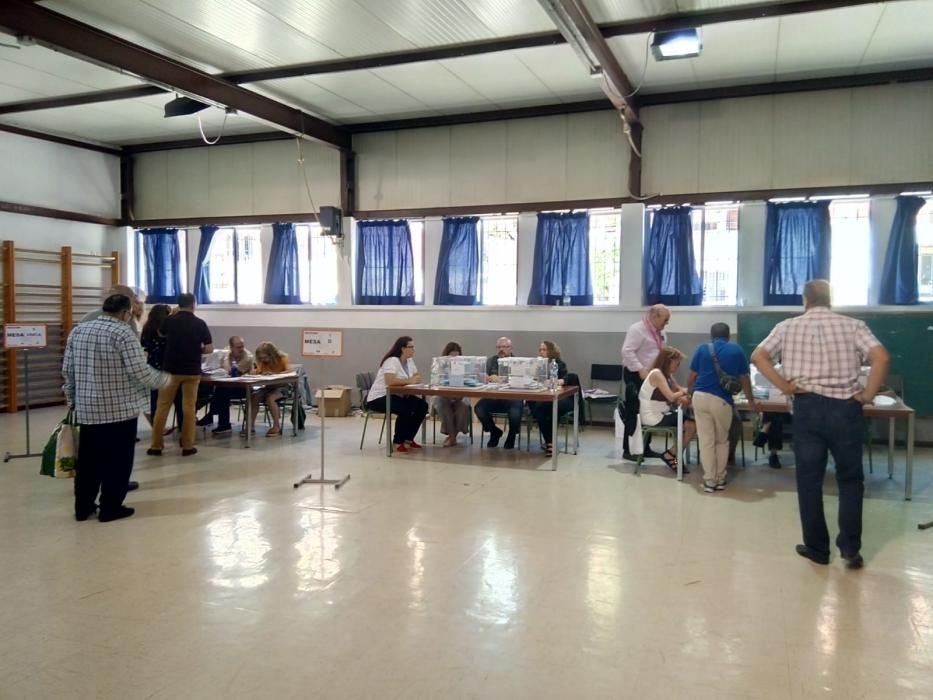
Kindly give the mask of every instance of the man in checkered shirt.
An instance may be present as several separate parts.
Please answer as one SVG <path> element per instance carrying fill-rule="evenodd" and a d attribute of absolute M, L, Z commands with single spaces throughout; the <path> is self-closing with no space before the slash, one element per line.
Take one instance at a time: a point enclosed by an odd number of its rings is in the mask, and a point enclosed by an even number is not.
<path fill-rule="evenodd" d="M 75 518 L 83 522 L 97 510 L 95 501 L 100 490 L 100 522 L 106 522 L 132 516 L 134 509 L 123 506 L 133 465 L 138 415 L 148 401 L 148 390 L 167 384 L 168 375 L 148 366 L 137 336 L 130 324 L 133 315 L 131 298 L 119 293 L 106 298 L 100 317 L 77 325 L 68 338 L 63 362 L 64 391 L 69 407 L 73 409 L 80 429 L 75 484 Z"/>
<path fill-rule="evenodd" d="M 805 311 L 803 315 L 779 323 L 752 354 L 752 361 L 775 387 L 793 399 L 794 423 L 794 448 L 799 507 L 804 543 L 795 547 L 798 554 L 818 564 L 829 564 L 830 542 L 823 509 L 822 488 L 829 452 L 833 455 L 839 495 L 838 534 L 836 543 L 848 569 L 862 568 L 861 548 L 863 484 L 862 450 L 865 428 L 862 407 L 872 401 L 885 379 L 890 362 L 889 354 L 862 321 L 831 312 L 831 288 L 826 280 L 812 280 L 806 283 L 803 292 Z M 866 359 L 871 364 L 871 370 L 864 390 L 858 382 L 860 367 Z M 782 374 L 776 371 L 773 360 L 779 354 L 782 359 Z"/>

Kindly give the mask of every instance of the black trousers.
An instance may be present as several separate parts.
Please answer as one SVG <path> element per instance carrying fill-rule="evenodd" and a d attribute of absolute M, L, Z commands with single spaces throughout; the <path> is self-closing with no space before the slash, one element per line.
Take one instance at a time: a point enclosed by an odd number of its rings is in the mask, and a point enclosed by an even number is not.
<path fill-rule="evenodd" d="M 552 402 L 529 402 L 530 406 L 530 413 L 536 421 L 542 436 L 546 444 L 552 444 Z M 558 400 L 558 418 L 572 412 L 574 404 L 574 397 L 570 396 Z"/>
<path fill-rule="evenodd" d="M 393 444 L 398 444 L 414 440 L 428 411 L 428 404 L 423 398 L 416 396 L 397 396 L 391 400 L 391 413 L 397 416 L 394 428 Z M 386 397 L 381 397 L 372 401 L 367 402 L 367 406 L 372 410 L 385 412 L 386 404 Z"/>
<path fill-rule="evenodd" d="M 643 381 L 638 372 L 634 372 L 623 367 L 624 394 L 623 413 L 623 421 L 625 425 L 625 434 L 623 438 L 623 452 L 629 453 L 629 436 L 634 432 L 640 405 L 639 394 Z M 644 450 L 647 455 L 651 436 L 647 435 L 644 442 Z"/>
<path fill-rule="evenodd" d="M 823 504 L 823 486 L 828 454 L 833 455 L 838 491 L 838 533 L 836 544 L 844 555 L 854 555 L 861 550 L 862 514 L 864 479 L 862 460 L 863 441 L 865 428 L 862 406 L 856 401 L 835 399 L 815 394 L 799 394 L 794 396 L 794 416 L 795 434 L 793 444 L 795 458 L 798 499 L 804 544 L 818 553 L 828 555 L 830 551 L 829 538 Z"/>
<path fill-rule="evenodd" d="M 230 411 L 231 398 L 242 397 L 243 393 L 234 389 L 222 387 L 216 387 L 210 401 L 210 414 L 218 416 L 218 427 L 223 428 L 231 428 Z"/>
<path fill-rule="evenodd" d="M 76 515 L 88 515 L 94 508 L 97 497 L 100 492 L 100 514 L 113 513 L 121 507 L 126 496 L 129 479 L 133 467 L 137 429 L 137 417 L 123 422 L 84 425 L 80 426 L 77 463 L 74 486 Z"/>

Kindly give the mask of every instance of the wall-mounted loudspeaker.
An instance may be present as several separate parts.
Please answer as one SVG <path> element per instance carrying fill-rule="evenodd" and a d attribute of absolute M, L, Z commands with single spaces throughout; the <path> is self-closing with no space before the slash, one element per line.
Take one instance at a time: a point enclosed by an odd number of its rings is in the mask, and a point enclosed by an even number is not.
<path fill-rule="evenodd" d="M 342 210 L 337 207 L 324 206 L 319 209 L 319 222 L 322 227 L 322 233 L 325 235 L 331 235 L 337 237 L 343 236 L 342 227 Z"/>

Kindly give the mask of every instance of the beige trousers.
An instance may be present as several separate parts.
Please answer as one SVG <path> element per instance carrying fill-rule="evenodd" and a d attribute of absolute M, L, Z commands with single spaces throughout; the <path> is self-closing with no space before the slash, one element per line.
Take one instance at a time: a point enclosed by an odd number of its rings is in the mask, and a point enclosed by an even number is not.
<path fill-rule="evenodd" d="M 698 391 L 693 394 L 693 405 L 700 451 L 700 457 L 705 481 L 718 483 L 725 481 L 729 448 L 729 433 L 733 415 L 732 406 L 720 397 L 707 393 Z"/>

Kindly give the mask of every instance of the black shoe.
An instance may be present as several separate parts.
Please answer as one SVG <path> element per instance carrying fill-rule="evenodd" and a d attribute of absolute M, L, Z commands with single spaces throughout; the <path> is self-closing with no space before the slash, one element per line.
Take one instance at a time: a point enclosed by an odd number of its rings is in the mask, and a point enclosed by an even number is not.
<path fill-rule="evenodd" d="M 779 458 L 778 454 L 772 453 L 769 457 L 768 463 L 771 468 L 778 469 L 783 468 Z"/>
<path fill-rule="evenodd" d="M 509 433 L 503 445 L 503 449 L 509 450 L 514 449 L 515 443 L 515 436 L 513 433 Z"/>
<path fill-rule="evenodd" d="M 864 564 L 863 557 L 858 553 L 848 555 L 844 553 L 840 552 L 842 558 L 845 562 L 845 567 L 850 570 L 857 570 L 863 568 Z"/>
<path fill-rule="evenodd" d="M 820 554 L 803 544 L 799 544 L 795 548 L 796 553 L 801 556 L 808 559 L 817 564 L 826 565 L 829 563 L 829 556 L 827 555 Z"/>
<path fill-rule="evenodd" d="M 90 510 L 86 511 L 76 511 L 75 516 L 76 521 L 83 522 L 89 519 L 93 515 L 97 513 L 98 507 L 97 509 L 96 503 Z"/>
<path fill-rule="evenodd" d="M 767 433 L 763 432 L 759 432 L 755 437 L 753 441 L 753 445 L 759 448 L 763 448 L 767 445 L 768 437 Z"/>
<path fill-rule="evenodd" d="M 132 491 L 137 490 L 139 487 L 139 483 L 136 481 L 131 480 L 128 482 L 127 491 Z"/>
<path fill-rule="evenodd" d="M 98 518 L 99 522 L 109 522 L 129 517 L 133 515 L 136 509 L 128 507 L 122 506 L 114 512 L 108 513 L 101 513 Z"/>
<path fill-rule="evenodd" d="M 162 454 L 162 450 L 160 449 L 150 448 L 149 450 L 148 448 L 146 454 L 150 456 L 161 456 Z"/>
<path fill-rule="evenodd" d="M 500 440 L 503 433 L 501 429 L 494 427 L 492 431 L 490 431 L 490 437 L 487 443 L 487 447 L 493 448 L 498 446 Z"/>
<path fill-rule="evenodd" d="M 638 461 L 636 457 L 632 455 L 629 451 L 623 451 L 623 455 L 622 456 L 623 460 L 632 462 L 636 462 Z"/>
<path fill-rule="evenodd" d="M 194 455 L 198 452 L 197 448 L 192 448 L 188 449 L 183 449 L 182 452 L 182 456 L 185 457 Z"/>
<path fill-rule="evenodd" d="M 211 431 L 211 434 L 216 437 L 217 437 L 229 434 L 232 432 L 232 426 L 228 425 L 226 426 L 219 426 Z"/>
<path fill-rule="evenodd" d="M 204 427 L 213 425 L 213 415 L 208 414 L 197 421 L 196 424 L 199 427 Z"/>
<path fill-rule="evenodd" d="M 643 455 L 643 458 L 647 459 L 650 458 L 659 459 L 663 459 L 663 453 L 659 453 L 649 448 L 645 448 Z"/>

